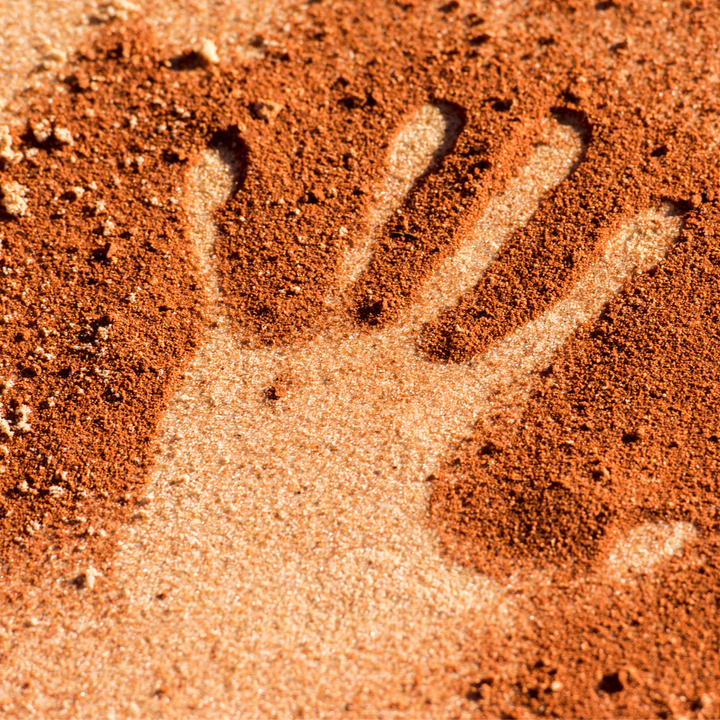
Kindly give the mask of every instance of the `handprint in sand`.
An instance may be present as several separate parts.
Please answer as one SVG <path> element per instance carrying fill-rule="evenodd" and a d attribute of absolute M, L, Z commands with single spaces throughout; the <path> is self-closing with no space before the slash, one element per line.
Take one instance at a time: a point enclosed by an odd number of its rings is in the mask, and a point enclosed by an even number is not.
<path fill-rule="evenodd" d="M 238 672 L 232 677 L 219 677 L 252 707 L 283 708 L 287 695 L 322 714 L 381 697 L 385 687 L 411 684 L 421 668 L 426 675 L 434 664 L 451 665 L 470 630 L 478 631 L 491 620 L 508 623 L 512 613 L 496 583 L 444 560 L 426 518 L 430 479 L 477 424 L 519 413 L 534 377 L 579 324 L 591 321 L 631 275 L 660 263 L 680 224 L 668 208 L 651 209 L 620 225 L 608 227 L 600 256 L 556 305 L 466 362 L 431 362 L 417 347 L 422 328 L 477 284 L 505 242 L 532 217 L 540 203 L 553 203 L 553 189 L 568 178 L 582 159 L 586 134 L 578 122 L 549 117 L 523 170 L 490 203 L 477 223 L 463 231 L 457 250 L 444 260 L 395 318 L 375 328 L 355 321 L 353 305 L 384 224 L 397 218 L 425 173 L 437 172 L 461 125 L 448 106 L 425 105 L 414 115 L 389 147 L 384 181 L 365 236 L 339 263 L 337 292 L 326 300 L 328 319 L 312 339 L 274 347 L 253 346 L 228 319 L 216 278 L 214 210 L 229 194 L 239 193 L 237 159 L 223 147 L 208 151 L 189 173 L 186 190 L 190 227 L 212 311 L 211 330 L 171 402 L 161 430 L 160 451 L 149 488 L 152 513 L 129 528 L 117 563 L 123 579 L 144 578 L 132 592 L 135 609 L 153 613 L 160 593 L 168 633 L 184 647 L 195 645 L 200 657 L 231 656 Z M 167 663 L 181 660 L 169 649 Z"/>
<path fill-rule="evenodd" d="M 421 60 L 379 37 L 369 59 L 365 38 L 350 34 L 351 55 L 327 54 L 316 28 L 307 27 L 287 54 L 267 47 L 265 57 L 242 66 L 203 67 L 193 55 L 172 58 L 141 33 L 109 32 L 81 58 L 52 111 L 63 118 L 74 144 L 26 135 L 27 164 L 4 170 L 27 188 L 28 215 L 4 220 L 8 265 L 22 265 L 11 281 L 9 338 L 18 369 L 12 393 L 32 396 L 36 435 L 16 433 L 10 447 L 8 494 L 15 503 L 9 525 L 65 529 L 79 522 L 83 543 L 115 543 L 86 525 L 101 527 L 129 507 L 134 517 L 96 589 L 121 585 L 130 597 L 127 610 L 114 618 L 102 645 L 67 631 L 62 659 L 73 672 L 106 649 L 123 663 L 119 693 L 153 703 L 160 678 L 193 707 L 213 698 L 251 713 L 369 713 L 410 697 L 419 677 L 450 676 L 471 635 L 514 616 L 499 584 L 447 560 L 426 517 L 433 481 L 478 427 L 510 426 L 549 363 L 577 328 L 588 327 L 634 274 L 659 266 L 680 228 L 680 217 L 661 203 L 686 198 L 690 189 L 670 176 L 673 156 L 650 124 L 638 131 L 643 141 L 629 147 L 624 106 L 598 107 L 568 90 L 542 44 L 535 66 L 486 63 L 461 35 L 451 52 Z M 198 296 L 207 300 L 207 332 L 178 388 L 174 371 L 190 353 Z M 12 462 L 23 453 L 33 464 L 34 504 L 24 503 Z M 146 495 L 144 460 L 159 411 L 171 391 Z M 57 320 L 57 335 L 43 332 L 35 308 Z M 546 518 L 567 520 L 566 506 L 548 504 Z M 502 517 L 534 521 L 518 502 Z M 54 396 L 44 397 L 43 368 L 51 368 Z M 41 645 L 37 662 L 64 668 Z M 503 499 L 503 475 L 488 496 Z M 585 507 L 586 495 L 574 494 L 572 508 Z M 146 496 L 136 509 L 130 488 Z M 626 498 L 607 492 L 610 507 Z M 197 148 L 214 148 L 198 160 Z"/>

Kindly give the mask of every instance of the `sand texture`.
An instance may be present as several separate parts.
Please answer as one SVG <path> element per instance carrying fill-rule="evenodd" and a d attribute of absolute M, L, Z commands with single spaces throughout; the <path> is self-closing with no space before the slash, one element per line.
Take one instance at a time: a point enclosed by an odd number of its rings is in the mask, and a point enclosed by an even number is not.
<path fill-rule="evenodd" d="M 524 167 L 490 203 L 454 253 L 441 264 L 400 319 L 376 330 L 332 322 L 342 294 L 368 268 L 378 227 L 396 212 L 418 176 L 429 169 L 458 132 L 459 121 L 446 106 L 424 105 L 395 138 L 388 151 L 387 176 L 376 190 L 366 236 L 338 261 L 338 291 L 325 300 L 331 320 L 311 341 L 264 348 L 248 343 L 228 317 L 216 273 L 214 212 L 235 188 L 237 167 L 224 149 L 207 151 L 186 173 L 183 202 L 205 297 L 207 330 L 169 402 L 155 441 L 155 464 L 135 516 L 120 534 L 111 579 L 98 572 L 83 590 L 67 585 L 67 567 L 25 589 L 21 606 L 3 617 L 0 705 L 9 717 L 377 717 L 444 717 L 462 715 L 469 705 L 449 689 L 464 672 L 468 643 L 481 653 L 486 632 L 521 626 L 525 619 L 503 583 L 447 558 L 427 517 L 431 481 L 478 425 L 513 424 L 519 418 L 538 375 L 580 325 L 592 323 L 629 278 L 660 264 L 682 228 L 676 207 L 660 204 L 612 227 L 604 247 L 564 298 L 466 363 L 431 362 L 416 347 L 421 328 L 475 286 L 512 234 L 531 220 L 541 201 L 582 164 L 588 140 L 580 124 L 548 117 Z M 64 57 L 112 13 L 138 14 L 129 4 L 94 5 L 69 0 L 60 4 L 0 1 L 2 103 L 63 65 Z M 198 48 L 211 37 L 221 56 L 251 57 L 251 38 L 282 14 L 271 2 L 247 3 L 137 3 L 145 21 L 178 44 Z M 690 522 L 642 524 L 617 542 L 601 571 L 618 578 L 630 570 L 649 569 L 678 553 L 696 531 Z M 431 708 L 414 702 L 419 684 L 437 701 Z M 23 116 L 19 99 L 3 112 L 10 123 Z"/>

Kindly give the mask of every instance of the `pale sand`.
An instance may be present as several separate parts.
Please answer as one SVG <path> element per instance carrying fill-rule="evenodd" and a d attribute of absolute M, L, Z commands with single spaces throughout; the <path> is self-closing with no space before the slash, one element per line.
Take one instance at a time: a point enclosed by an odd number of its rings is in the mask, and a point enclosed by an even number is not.
<path fill-rule="evenodd" d="M 420 325 L 474 284 L 512 230 L 528 221 L 540 198 L 567 175 L 582 153 L 577 132 L 549 121 L 547 137 L 503 196 L 496 198 L 457 254 L 443 265 L 403 321 L 381 332 L 344 335 L 331 331 L 307 345 L 279 350 L 249 350 L 240 343 L 217 306 L 212 328 L 170 405 L 161 429 L 157 462 L 139 518 L 125 531 L 116 565 L 118 591 L 99 578 L 94 591 L 68 589 L 61 578 L 49 578 L 27 594 L 23 613 L 2 619 L 5 671 L 0 679 L 0 705 L 10 714 L 34 716 L 183 716 L 221 717 L 236 713 L 267 716 L 372 714 L 381 706 L 387 715 L 449 715 L 459 707 L 440 693 L 445 682 L 462 665 L 464 649 L 472 638 L 481 648 L 483 628 L 523 621 L 496 582 L 445 562 L 425 521 L 428 478 L 478 422 L 496 415 L 517 416 L 532 384 L 532 372 L 546 365 L 577 324 L 592 319 L 633 270 L 659 263 L 680 222 L 663 210 L 649 211 L 609 234 L 606 252 L 571 294 L 542 317 L 515 332 L 471 364 L 449 366 L 425 362 L 415 354 L 414 339 Z M 391 213 L 447 133 L 444 116 L 427 106 L 397 139 L 373 220 L 375 226 Z M 211 210 L 231 188 L 232 176 L 217 154 L 209 153 L 188 179 L 186 200 L 208 298 L 219 300 L 213 269 Z M 609 558 L 609 572 L 651 565 L 678 551 L 693 528 L 679 524 L 640 528 L 621 541 Z M 387 706 L 416 684 L 438 686 L 438 705 L 431 709 Z M 340 273 L 350 283 L 370 257 L 372 237 L 345 261 Z M 263 391 L 280 376 L 287 381 L 288 394 L 274 405 L 267 402 Z"/>

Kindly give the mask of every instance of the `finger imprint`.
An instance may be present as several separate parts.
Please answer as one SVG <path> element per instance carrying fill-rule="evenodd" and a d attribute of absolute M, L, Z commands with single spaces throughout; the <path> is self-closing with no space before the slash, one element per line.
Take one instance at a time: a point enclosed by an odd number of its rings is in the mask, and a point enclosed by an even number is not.
<path fill-rule="evenodd" d="M 199 161 L 188 173 L 185 193 L 189 235 L 195 249 L 200 278 L 210 303 L 215 304 L 219 298 L 218 282 L 215 270 L 214 249 L 216 231 L 213 215 L 216 208 L 229 197 L 234 185 L 235 174 L 231 154 L 223 149 L 212 149 L 204 151 Z"/>
<path fill-rule="evenodd" d="M 510 181 L 506 191 L 492 200 L 477 225 L 468 232 L 456 253 L 445 261 L 424 287 L 419 301 L 411 311 L 414 325 L 428 322 L 441 310 L 452 305 L 465 293 L 476 284 L 500 248 L 516 230 L 525 225 L 535 212 L 541 199 L 570 174 L 579 162 L 585 147 L 583 128 L 577 123 L 564 120 L 548 122 L 548 138 L 537 144 L 527 164 L 519 175 Z"/>
<path fill-rule="evenodd" d="M 339 288 L 341 292 L 358 278 L 363 269 L 367 268 L 372 252 L 372 247 L 377 231 L 399 207 L 417 178 L 433 168 L 458 136 L 461 128 L 460 120 L 446 106 L 426 104 L 422 106 L 399 133 L 390 148 L 387 160 L 387 175 L 376 204 L 369 214 L 367 232 L 363 240 L 350 249 L 343 259 L 339 271 Z"/>
<path fill-rule="evenodd" d="M 488 360 L 505 368 L 514 373 L 527 373 L 547 365 L 555 352 L 578 326 L 598 316 L 604 307 L 634 273 L 646 271 L 661 261 L 682 227 L 682 220 L 676 208 L 669 204 L 639 214 L 609 238 L 604 254 L 596 261 L 565 298 L 535 321 L 531 321 L 490 350 Z"/>
<path fill-rule="evenodd" d="M 691 523 L 683 522 L 661 523 L 644 523 L 632 529 L 613 546 L 606 559 L 606 567 L 613 575 L 620 575 L 632 570 L 646 572 L 682 550 L 685 545 L 697 536 L 697 530 Z"/>

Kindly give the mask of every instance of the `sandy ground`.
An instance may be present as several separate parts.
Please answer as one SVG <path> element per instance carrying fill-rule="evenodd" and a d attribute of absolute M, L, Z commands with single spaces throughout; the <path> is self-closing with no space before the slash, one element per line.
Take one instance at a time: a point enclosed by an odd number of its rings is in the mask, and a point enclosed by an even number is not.
<path fill-rule="evenodd" d="M 252 351 L 238 343 L 217 304 L 213 326 L 169 406 L 160 431 L 157 460 L 141 515 L 122 535 L 113 587 L 99 577 L 95 589 L 78 592 L 51 576 L 27 594 L 22 612 L 0 624 L 5 667 L 0 680 L 0 706 L 9 716 L 124 717 L 198 717 L 374 714 L 382 706 L 388 715 L 429 714 L 403 705 L 403 697 L 420 682 L 443 684 L 443 676 L 463 667 L 463 649 L 491 623 L 501 627 L 522 621 L 500 585 L 444 561 L 425 517 L 428 477 L 478 421 L 498 412 L 516 416 L 531 386 L 533 371 L 542 368 L 578 324 L 592 319 L 632 271 L 659 262 L 680 223 L 662 208 L 646 212 L 616 232 L 603 255 L 573 291 L 546 314 L 499 342 L 483 357 L 465 365 L 447 366 L 425 362 L 414 351 L 417 328 L 475 283 L 511 232 L 530 218 L 543 194 L 565 178 L 582 156 L 582 138 L 575 129 L 549 121 L 528 165 L 489 209 L 458 252 L 431 279 L 418 302 L 401 321 L 380 333 L 347 335 L 330 330 L 307 346 Z M 5 118 L 23 117 L 21 106 L 6 105 L 14 93 L 61 66 L 64 55 L 93 31 L 90 16 L 125 11 L 122 2 L 103 7 L 75 1 L 58 4 L 1 0 L 0 73 Z M 188 47 L 209 36 L 223 53 L 244 53 L 241 41 L 280 14 L 270 3 L 182 3 L 148 5 L 146 20 Z M 453 118 L 426 106 L 402 133 L 391 152 L 390 171 L 372 220 L 376 225 L 391 213 L 452 127 Z M 219 302 L 213 266 L 212 210 L 230 189 L 234 173 L 219 154 L 208 154 L 188 177 L 185 197 L 208 300 Z M 680 524 L 637 528 L 611 552 L 607 572 L 651 565 L 678 551 L 693 528 Z M 370 258 L 372 234 L 343 263 L 343 281 L 350 284 Z M 288 390 L 277 403 L 267 404 L 261 392 L 280 377 Z M 444 698 L 432 712 L 442 717 L 460 711 L 452 698 Z"/>

